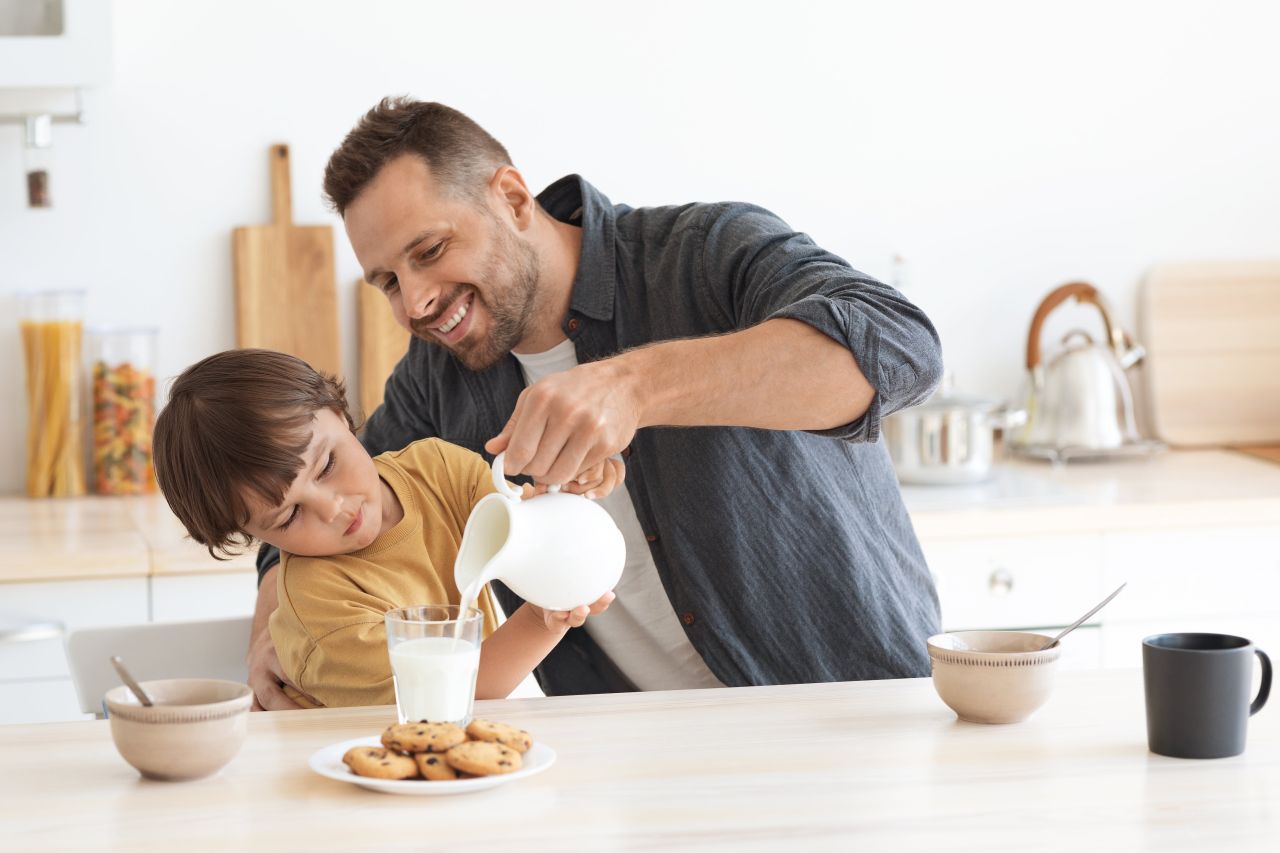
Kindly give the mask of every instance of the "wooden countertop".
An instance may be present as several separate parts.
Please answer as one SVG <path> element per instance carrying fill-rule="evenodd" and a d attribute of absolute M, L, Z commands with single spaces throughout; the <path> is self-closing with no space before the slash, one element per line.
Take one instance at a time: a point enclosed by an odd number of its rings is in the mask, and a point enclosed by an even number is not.
<path fill-rule="evenodd" d="M 1280 517 L 1280 465 L 1243 453 L 1221 450 L 1167 452 L 1148 459 L 1060 466 L 1012 459 L 1000 464 L 992 481 L 972 486 L 906 486 L 902 492 L 920 538 L 963 538 L 1076 531 L 1220 525 L 1274 524 Z M 253 571 L 256 550 L 227 562 L 214 561 L 203 548 L 190 541 L 160 495 L 120 498 L 31 499 L 14 496 L 0 497 L 0 583 L 87 578 Z"/>
<path fill-rule="evenodd" d="M 1206 762 L 1151 755 L 1146 748 L 1141 672 L 1134 670 L 1060 673 L 1054 696 L 1035 716 L 1020 725 L 986 726 L 958 722 L 925 679 L 479 702 L 477 715 L 522 725 L 558 752 L 557 764 L 541 774 L 481 793 L 444 797 L 382 795 L 313 774 L 307 758 L 324 745 L 378 733 L 395 715 L 392 707 L 253 714 L 245 748 L 219 775 L 186 784 L 143 781 L 114 751 L 106 721 L 0 727 L 0 792 L 7 843 L 17 849 L 168 849 L 196 840 L 233 850 L 363 849 L 574 850 L 686 848 L 999 851 L 1056 850 L 1273 850 L 1280 823 L 1280 708 L 1266 708 L 1251 720 L 1248 749 L 1242 756 Z"/>
<path fill-rule="evenodd" d="M 213 559 L 204 548 L 186 538 L 185 531 L 160 495 L 130 497 L 98 497 L 33 499 L 17 496 L 0 496 L 0 582 L 31 582 L 85 578 L 127 577 L 253 571 L 256 549 L 227 562 Z"/>

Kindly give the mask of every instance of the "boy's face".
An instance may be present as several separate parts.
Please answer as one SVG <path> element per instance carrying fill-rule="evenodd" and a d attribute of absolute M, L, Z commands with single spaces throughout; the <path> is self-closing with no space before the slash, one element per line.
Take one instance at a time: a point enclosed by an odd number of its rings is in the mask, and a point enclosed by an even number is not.
<path fill-rule="evenodd" d="M 303 454 L 303 466 L 286 492 L 282 505 L 270 507 L 254 494 L 249 496 L 250 519 L 244 529 L 252 536 L 293 554 L 304 556 L 330 556 L 357 551 L 371 544 L 381 531 L 383 515 L 383 490 L 374 463 L 340 415 L 324 408 L 314 416 L 312 438 Z"/>

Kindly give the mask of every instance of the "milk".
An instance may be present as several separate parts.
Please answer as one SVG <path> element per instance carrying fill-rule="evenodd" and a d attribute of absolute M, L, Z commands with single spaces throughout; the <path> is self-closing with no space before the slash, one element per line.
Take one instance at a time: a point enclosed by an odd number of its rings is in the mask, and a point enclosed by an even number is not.
<path fill-rule="evenodd" d="M 480 658 L 480 646 L 450 637 L 425 637 L 403 641 L 389 650 L 401 722 L 425 720 L 436 722 L 466 722 L 470 716 Z"/>

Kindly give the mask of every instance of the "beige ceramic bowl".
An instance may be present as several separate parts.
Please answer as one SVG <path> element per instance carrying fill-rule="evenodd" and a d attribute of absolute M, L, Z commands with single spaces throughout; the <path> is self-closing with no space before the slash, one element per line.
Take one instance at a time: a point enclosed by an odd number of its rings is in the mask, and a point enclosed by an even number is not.
<path fill-rule="evenodd" d="M 1051 690 L 1055 666 L 1061 652 L 1060 644 L 1056 643 L 1048 649 L 1039 650 L 1050 638 L 1041 634 L 1006 631 L 968 631 L 941 634 L 928 638 L 928 651 L 932 664 L 934 686 L 940 697 L 962 720 L 990 724 L 1012 723 L 1024 720 L 1045 703 Z"/>
<path fill-rule="evenodd" d="M 114 688 L 105 695 L 113 740 L 123 758 L 148 778 L 170 781 L 194 779 L 210 775 L 224 766 L 237 754 L 245 739 L 252 694 L 248 686 L 237 682 L 209 679 L 166 679 L 140 682 L 154 705 L 144 707 L 126 686 Z"/>

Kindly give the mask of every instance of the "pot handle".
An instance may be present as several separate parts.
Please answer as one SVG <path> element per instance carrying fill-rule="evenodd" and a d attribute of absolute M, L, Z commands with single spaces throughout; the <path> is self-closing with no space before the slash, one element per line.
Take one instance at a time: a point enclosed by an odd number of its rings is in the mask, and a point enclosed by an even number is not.
<path fill-rule="evenodd" d="M 1081 304 L 1094 304 L 1101 314 L 1106 331 L 1107 340 L 1118 357 L 1127 351 L 1124 332 L 1112 322 L 1110 309 L 1105 300 L 1093 286 L 1085 282 L 1073 282 L 1060 286 L 1049 293 L 1037 308 L 1029 331 L 1026 354 L 1026 366 L 1029 371 L 1035 371 L 1042 359 L 1040 344 L 1042 327 L 1050 312 L 1068 299 L 1074 298 Z"/>
<path fill-rule="evenodd" d="M 492 464 L 492 474 L 494 486 L 498 493 L 506 497 L 520 500 L 523 495 L 523 489 L 511 483 L 505 477 L 504 470 L 505 450 L 496 455 Z M 548 487 L 548 492 L 554 493 L 560 490 L 560 485 L 552 485 Z"/>

